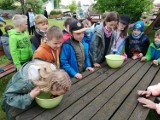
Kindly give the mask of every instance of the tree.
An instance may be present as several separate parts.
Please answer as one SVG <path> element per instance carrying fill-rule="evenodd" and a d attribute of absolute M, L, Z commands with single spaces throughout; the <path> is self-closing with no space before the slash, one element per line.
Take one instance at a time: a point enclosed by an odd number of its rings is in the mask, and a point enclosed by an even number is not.
<path fill-rule="evenodd" d="M 95 0 L 96 2 L 93 7 L 94 7 L 94 9 L 101 13 L 105 12 L 106 11 L 115 11 L 119 13 L 120 14 L 128 14 L 131 18 L 132 22 L 136 22 L 135 21 L 139 20 L 143 12 L 148 10 L 152 8 L 149 7 L 153 4 L 153 1 L 151 0 Z"/>
<path fill-rule="evenodd" d="M 26 0 L 26 3 L 25 1 L 26 8 L 31 7 L 33 9 L 34 13 L 38 13 L 36 14 L 42 13 L 42 7 L 43 3 L 42 0 L 34 0 L 34 3 L 33 0 Z"/>
<path fill-rule="evenodd" d="M 76 11 L 77 7 L 76 1 L 74 0 L 72 0 L 72 2 L 69 6 L 69 8 L 72 13 Z"/>
<path fill-rule="evenodd" d="M 16 9 L 16 5 L 15 7 L 14 2 L 13 0 L 1 0 L 0 3 L 0 9 L 9 10 Z"/>

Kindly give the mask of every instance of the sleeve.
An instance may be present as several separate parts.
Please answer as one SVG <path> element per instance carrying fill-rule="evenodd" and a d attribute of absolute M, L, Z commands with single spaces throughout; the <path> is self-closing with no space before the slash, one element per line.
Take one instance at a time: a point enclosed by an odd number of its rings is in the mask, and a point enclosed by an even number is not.
<path fill-rule="evenodd" d="M 71 56 L 72 52 L 71 54 L 71 50 L 70 45 L 66 44 L 63 44 L 60 55 L 60 66 L 72 77 L 73 77 L 77 74 L 73 68 L 71 66 L 69 62 L 69 60 Z"/>
<path fill-rule="evenodd" d="M 24 109 L 29 106 L 32 102 L 33 100 L 29 94 L 29 91 L 24 91 L 25 89 L 24 90 L 26 83 L 25 85 L 23 81 L 22 83 L 21 80 L 19 80 L 15 83 L 14 83 L 11 85 L 9 87 L 6 91 L 5 93 L 6 103 L 11 106 L 16 107 L 14 108 Z M 25 93 L 22 93 L 23 92 Z"/>
<path fill-rule="evenodd" d="M 150 91 L 153 96 L 159 96 L 160 94 L 160 83 L 157 83 L 159 84 L 149 86 L 147 89 L 147 91 Z"/>
<path fill-rule="evenodd" d="M 96 32 L 95 35 L 94 35 L 92 40 L 90 44 L 89 55 L 90 53 L 91 60 L 93 64 L 98 62 L 98 57 L 99 49 L 98 45 L 99 47 L 100 39 L 101 39 L 97 34 Z"/>
<path fill-rule="evenodd" d="M 12 36 L 10 36 L 9 39 L 9 46 L 11 54 L 13 61 L 17 68 L 21 67 L 21 65 L 20 61 L 18 57 L 17 43 L 17 40 Z"/>
<path fill-rule="evenodd" d="M 150 43 L 147 35 L 144 35 L 143 39 L 142 37 L 142 52 L 145 57 L 146 54 Z"/>
<path fill-rule="evenodd" d="M 88 44 L 85 44 L 84 42 L 85 55 L 85 65 L 86 67 L 90 67 L 91 65 L 89 54 L 89 48 Z"/>
<path fill-rule="evenodd" d="M 31 41 L 30 42 L 29 46 L 30 58 L 34 57 L 33 56 L 33 51 Z"/>
<path fill-rule="evenodd" d="M 127 53 L 128 58 L 131 58 L 133 55 L 130 49 L 129 48 L 130 44 L 129 46 L 130 37 L 129 35 L 126 39 L 125 50 L 126 55 Z"/>
<path fill-rule="evenodd" d="M 124 47 L 126 39 L 125 38 L 119 46 L 117 52 L 117 54 L 121 54 L 122 51 Z"/>
<path fill-rule="evenodd" d="M 150 45 L 147 52 L 145 56 L 148 62 L 149 61 L 150 61 L 152 56 L 151 55 L 151 45 Z"/>

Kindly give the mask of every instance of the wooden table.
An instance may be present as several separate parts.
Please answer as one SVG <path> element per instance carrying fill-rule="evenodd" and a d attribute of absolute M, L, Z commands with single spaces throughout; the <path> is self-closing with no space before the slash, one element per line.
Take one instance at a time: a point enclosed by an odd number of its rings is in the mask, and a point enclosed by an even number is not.
<path fill-rule="evenodd" d="M 81 80 L 72 79 L 73 84 L 70 92 L 67 93 L 60 104 L 60 105 L 53 109 L 46 110 L 39 107 L 37 105 L 28 110 L 24 111 L 17 116 L 17 120 L 53 120 L 51 119 L 58 120 L 70 120 L 68 119 L 77 120 L 90 120 L 88 119 L 97 120 L 128 120 L 126 119 L 133 120 L 145 120 L 149 112 L 149 109 L 141 107 L 143 106 L 137 102 L 137 90 L 145 90 L 149 85 L 153 84 L 157 84 L 160 80 L 159 81 L 160 75 L 160 67 L 158 66 L 151 65 L 151 62 L 147 62 L 147 63 L 129 59 L 123 64 L 121 68 L 115 69 L 110 68 L 104 63 L 102 68 L 96 69 L 93 73 L 87 72 L 83 73 L 84 78 Z"/>

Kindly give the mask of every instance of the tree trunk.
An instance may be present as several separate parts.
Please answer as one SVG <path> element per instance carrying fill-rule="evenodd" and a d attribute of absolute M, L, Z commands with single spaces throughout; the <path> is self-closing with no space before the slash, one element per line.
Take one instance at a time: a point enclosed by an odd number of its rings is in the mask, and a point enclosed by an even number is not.
<path fill-rule="evenodd" d="M 22 8 L 22 13 L 25 14 L 24 1 L 25 0 L 20 0 L 20 1 Z"/>

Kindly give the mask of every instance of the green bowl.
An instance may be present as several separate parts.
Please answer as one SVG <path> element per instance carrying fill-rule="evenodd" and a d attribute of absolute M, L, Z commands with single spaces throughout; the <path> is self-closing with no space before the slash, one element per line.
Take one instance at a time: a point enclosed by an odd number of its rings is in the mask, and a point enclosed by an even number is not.
<path fill-rule="evenodd" d="M 35 99 L 36 103 L 41 107 L 46 109 L 50 109 L 56 107 L 61 101 L 63 97 L 63 95 L 57 96 L 59 97 L 51 98 L 51 94 L 46 92 L 41 92 Z"/>
<path fill-rule="evenodd" d="M 109 67 L 110 66 L 112 68 L 117 68 L 121 66 L 123 64 L 124 60 L 124 56 L 120 55 L 115 55 L 111 54 L 113 55 L 106 55 L 106 57 L 105 55 L 106 61 Z"/>

